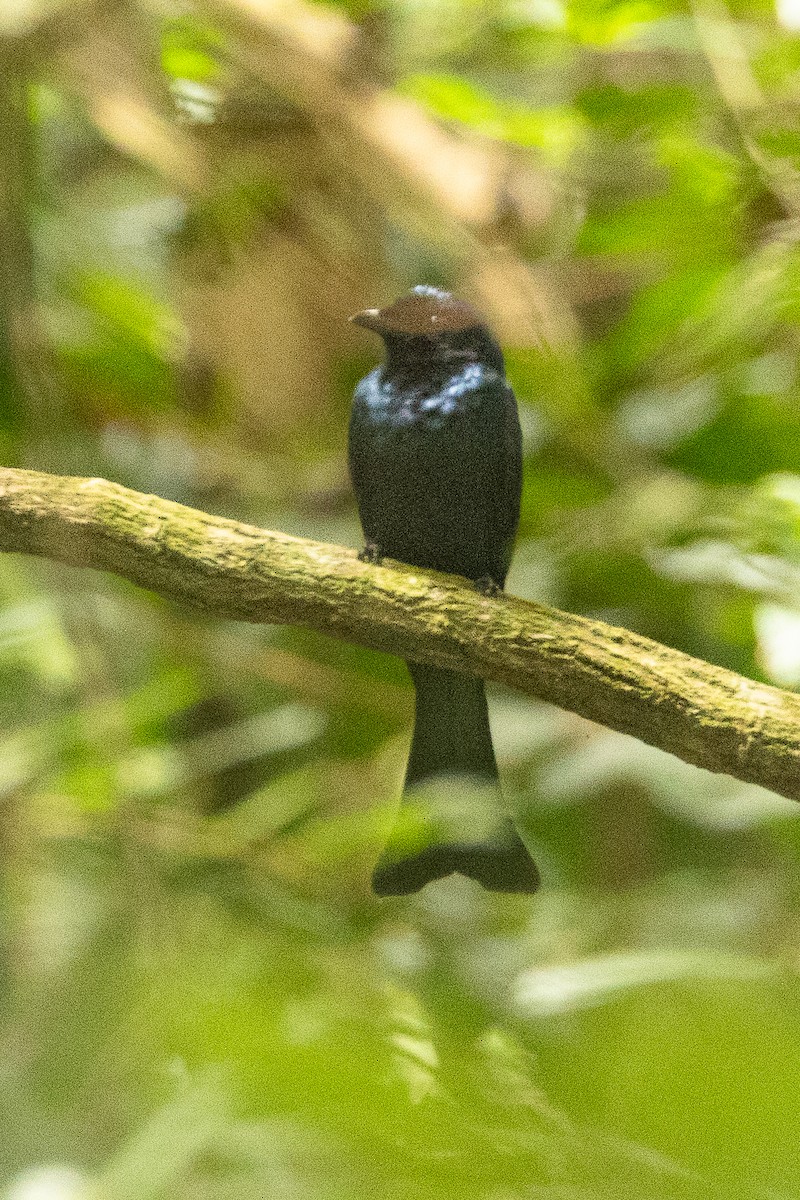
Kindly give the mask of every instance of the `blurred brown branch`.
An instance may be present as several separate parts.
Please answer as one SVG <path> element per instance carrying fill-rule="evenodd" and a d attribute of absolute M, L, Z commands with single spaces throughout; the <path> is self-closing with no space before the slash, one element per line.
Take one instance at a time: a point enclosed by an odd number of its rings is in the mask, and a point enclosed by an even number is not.
<path fill-rule="evenodd" d="M 362 193 L 401 226 L 453 264 L 504 340 L 543 344 L 559 354 L 580 339 L 577 324 L 568 299 L 509 245 L 499 231 L 503 216 L 513 207 L 514 177 L 543 222 L 555 202 L 551 180 L 528 165 L 522 172 L 501 148 L 485 139 L 459 136 L 431 117 L 416 102 L 377 85 L 363 72 L 363 32 L 341 14 L 299 1 L 287 6 L 268 0 L 211 0 L 209 7 L 217 21 L 230 32 L 236 59 L 264 84 L 305 115 L 319 131 L 317 152 L 350 175 Z"/>
<path fill-rule="evenodd" d="M 303 625 L 358 644 L 496 680 L 668 751 L 690 763 L 766 787 L 792 799 L 800 799 L 800 696 L 749 680 L 624 630 L 507 596 L 487 598 L 459 579 L 392 564 L 375 567 L 360 563 L 351 549 L 318 543 L 237 523 L 97 479 L 79 479 L 4 468 L 0 473 L 0 549 L 39 555 L 66 564 L 107 570 L 169 598 L 222 618 L 253 622 Z"/>
<path fill-rule="evenodd" d="M 203 8 L 231 36 L 226 58 L 259 82 L 261 99 L 280 97 L 315 130 L 312 158 L 326 164 L 332 176 L 344 175 L 355 187 L 359 208 L 372 204 L 454 266 L 505 340 L 520 343 L 540 342 L 561 354 L 580 337 L 570 301 L 544 272 L 537 271 L 508 242 L 501 227 L 510 210 L 521 203 L 536 225 L 545 221 L 555 202 L 552 179 L 527 163 L 523 166 L 491 140 L 460 136 L 429 116 L 417 103 L 375 83 L 364 70 L 364 32 L 340 13 L 297 1 L 288 7 L 269 0 L 214 0 Z M 88 116 L 109 144 L 155 171 L 187 199 L 206 195 L 232 175 L 240 178 L 242 143 L 249 142 L 269 162 L 278 149 L 241 125 L 241 115 L 230 124 L 222 116 L 208 127 L 177 123 L 174 106 L 168 100 L 155 49 L 143 35 L 137 7 L 119 0 L 107 5 L 85 1 L 42 20 L 29 37 L 32 52 L 54 66 L 60 83 L 80 97 Z"/>

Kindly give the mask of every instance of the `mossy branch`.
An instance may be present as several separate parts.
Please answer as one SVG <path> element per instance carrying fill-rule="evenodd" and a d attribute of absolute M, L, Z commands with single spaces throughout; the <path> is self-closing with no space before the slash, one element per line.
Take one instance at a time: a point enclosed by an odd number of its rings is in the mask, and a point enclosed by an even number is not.
<path fill-rule="evenodd" d="M 99 479 L 68 478 L 0 468 L 0 549 L 38 555 L 66 564 L 110 571 L 169 599 L 222 618 L 259 623 L 295 624 L 407 658 L 478 675 L 510 686 L 663 749 L 692 764 L 763 786 L 800 801 L 800 696 L 757 683 L 624 630 L 505 595 L 485 598 L 463 580 L 390 563 L 377 567 L 361 563 L 352 549 L 300 539 L 220 518 Z"/>

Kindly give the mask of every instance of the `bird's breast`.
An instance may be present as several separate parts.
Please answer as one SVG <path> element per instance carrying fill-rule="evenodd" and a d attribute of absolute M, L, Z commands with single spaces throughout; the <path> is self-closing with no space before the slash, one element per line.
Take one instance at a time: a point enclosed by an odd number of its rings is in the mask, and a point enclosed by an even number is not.
<path fill-rule="evenodd" d="M 504 416 L 510 393 L 501 374 L 463 369 L 413 387 L 405 380 L 387 379 L 380 370 L 365 378 L 356 390 L 350 435 L 350 464 L 366 538 L 379 544 L 387 556 L 424 567 L 461 574 L 476 579 L 486 574 L 500 582 L 505 576 L 509 544 L 518 511 L 518 497 L 503 492 L 515 451 L 505 432 Z"/>
<path fill-rule="evenodd" d="M 478 364 L 471 364 L 457 373 L 433 384 L 410 386 L 406 382 L 377 377 L 367 399 L 371 417 L 376 423 L 389 430 L 436 430 L 449 423 L 451 419 L 460 416 L 467 417 L 479 408 L 482 395 L 480 388 L 483 378 L 483 372 Z"/>

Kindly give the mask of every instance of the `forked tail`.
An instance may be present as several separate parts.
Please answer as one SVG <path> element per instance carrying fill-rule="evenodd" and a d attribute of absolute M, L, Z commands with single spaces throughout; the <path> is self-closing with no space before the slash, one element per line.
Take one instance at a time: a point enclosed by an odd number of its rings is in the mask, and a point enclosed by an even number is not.
<path fill-rule="evenodd" d="M 403 895 L 415 892 L 428 883 L 456 872 L 473 879 L 491 891 L 533 893 L 539 884 L 538 872 L 514 825 L 504 811 L 489 725 L 485 690 L 482 680 L 438 668 L 408 664 L 416 688 L 416 717 L 402 803 L 390 840 L 373 873 L 373 887 L 378 896 Z"/>

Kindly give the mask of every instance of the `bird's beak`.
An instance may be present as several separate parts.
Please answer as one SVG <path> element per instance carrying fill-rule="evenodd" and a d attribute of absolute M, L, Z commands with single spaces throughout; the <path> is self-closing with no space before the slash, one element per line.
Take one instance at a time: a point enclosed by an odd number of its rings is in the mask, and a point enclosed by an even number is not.
<path fill-rule="evenodd" d="M 381 318 L 381 310 L 373 308 L 364 310 L 350 317 L 349 320 L 353 323 L 378 333 L 382 332 L 384 327 Z"/>

